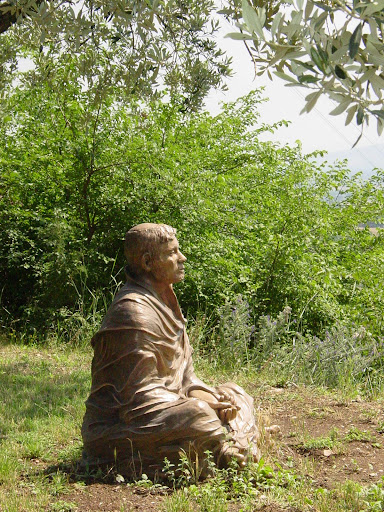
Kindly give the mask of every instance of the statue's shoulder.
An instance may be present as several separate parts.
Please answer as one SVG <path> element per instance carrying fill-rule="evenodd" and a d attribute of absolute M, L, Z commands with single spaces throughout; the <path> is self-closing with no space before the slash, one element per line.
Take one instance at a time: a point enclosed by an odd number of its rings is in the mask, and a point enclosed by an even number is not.
<path fill-rule="evenodd" d="M 122 329 L 147 329 L 151 326 L 155 326 L 158 322 L 159 311 L 157 306 L 158 301 L 153 295 L 144 288 L 131 283 L 126 283 L 117 293 L 103 321 L 99 332 L 104 331 Z"/>

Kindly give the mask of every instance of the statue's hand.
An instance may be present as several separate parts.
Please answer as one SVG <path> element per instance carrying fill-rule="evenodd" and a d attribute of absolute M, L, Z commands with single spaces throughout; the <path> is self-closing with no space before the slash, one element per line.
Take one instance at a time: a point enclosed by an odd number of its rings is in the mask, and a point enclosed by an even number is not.
<path fill-rule="evenodd" d="M 220 391 L 214 394 L 209 392 L 198 389 L 190 392 L 189 396 L 203 400 L 213 409 L 215 410 L 219 418 L 223 423 L 227 423 L 236 417 L 237 412 L 240 408 L 234 404 L 232 398 L 225 392 Z"/>
<path fill-rule="evenodd" d="M 237 416 L 237 412 L 240 408 L 235 404 L 233 399 L 225 390 L 220 390 L 216 395 L 219 402 L 222 407 L 218 408 L 218 414 L 221 421 L 225 424 L 232 420 Z"/>

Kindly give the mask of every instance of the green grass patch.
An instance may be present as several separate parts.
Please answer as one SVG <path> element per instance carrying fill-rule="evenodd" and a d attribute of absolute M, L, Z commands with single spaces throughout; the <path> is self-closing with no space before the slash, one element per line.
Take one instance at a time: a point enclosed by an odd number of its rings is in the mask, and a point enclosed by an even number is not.
<path fill-rule="evenodd" d="M 0 409 L 6 413 L 1 416 L 0 425 L 1 441 L 0 456 L 0 510 L 12 512 L 44 510 L 55 496 L 62 495 L 68 484 L 68 475 L 58 468 L 54 475 L 48 475 L 46 471 L 49 466 L 75 464 L 81 452 L 80 426 L 84 412 L 84 404 L 90 385 L 90 367 L 91 355 L 90 351 L 52 347 L 46 348 L 7 344 L 1 344 L 0 349 L 1 366 L 0 371 Z"/>

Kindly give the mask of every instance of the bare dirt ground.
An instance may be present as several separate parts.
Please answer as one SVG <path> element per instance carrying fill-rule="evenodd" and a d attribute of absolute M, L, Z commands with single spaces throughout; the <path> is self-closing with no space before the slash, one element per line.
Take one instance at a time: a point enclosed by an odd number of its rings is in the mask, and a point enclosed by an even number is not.
<path fill-rule="evenodd" d="M 382 404 L 378 402 L 373 403 L 360 400 L 341 401 L 331 395 L 327 396 L 318 394 L 308 389 L 301 389 L 297 391 L 271 388 L 262 396 L 260 405 L 263 413 L 270 416 L 270 421 L 279 425 L 281 429 L 281 439 L 275 441 L 273 450 L 281 462 L 293 461 L 297 467 L 307 459 L 313 464 L 315 480 L 318 487 L 332 488 L 336 482 L 352 480 L 364 483 L 372 483 L 384 475 L 384 409 Z M 307 447 L 316 444 L 316 440 L 330 438 L 334 439 L 320 447 Z"/>
<path fill-rule="evenodd" d="M 331 394 L 323 394 L 307 388 L 290 387 L 284 389 L 268 387 L 262 390 L 258 389 L 253 390 L 259 410 L 261 421 L 266 424 L 278 424 L 282 432 L 269 443 L 265 451 L 265 458 L 272 466 L 274 461 L 287 468 L 293 467 L 296 471 L 307 472 L 316 487 L 332 488 L 339 482 L 352 480 L 367 484 L 377 481 L 384 475 L 384 412 L 382 403 L 359 400 L 340 400 Z M 61 498 L 77 507 L 77 512 L 128 512 L 132 511 L 157 512 L 161 510 L 165 496 L 139 487 L 130 487 L 125 484 L 93 482 L 86 485 L 71 484 L 71 492 Z M 266 512 L 278 512 L 283 509 L 269 506 L 260 509 Z M 229 510 L 234 512 L 240 509 L 236 504 L 231 504 Z M 298 509 L 284 509 L 286 512 Z"/>

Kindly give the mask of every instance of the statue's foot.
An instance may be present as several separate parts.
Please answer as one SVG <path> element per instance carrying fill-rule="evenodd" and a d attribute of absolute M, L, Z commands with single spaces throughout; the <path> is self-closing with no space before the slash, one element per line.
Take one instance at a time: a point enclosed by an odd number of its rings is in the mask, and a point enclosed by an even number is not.
<path fill-rule="evenodd" d="M 229 463 L 234 459 L 238 464 L 240 468 L 244 468 L 246 464 L 247 460 L 247 454 L 242 450 L 236 446 L 230 443 L 225 443 L 222 449 L 219 457 L 218 462 L 219 467 L 228 467 Z"/>
<path fill-rule="evenodd" d="M 280 426 L 275 424 L 265 428 L 265 431 L 270 435 L 276 435 L 280 434 L 281 431 Z"/>

